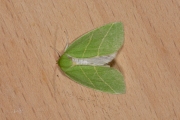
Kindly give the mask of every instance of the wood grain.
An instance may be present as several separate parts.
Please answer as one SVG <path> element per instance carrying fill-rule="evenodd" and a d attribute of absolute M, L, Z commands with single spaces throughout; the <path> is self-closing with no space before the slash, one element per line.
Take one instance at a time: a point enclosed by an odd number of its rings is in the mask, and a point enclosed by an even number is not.
<path fill-rule="evenodd" d="M 179 120 L 180 118 L 180 34 L 180 2 L 177 0 L 170 0 L 162 1 L 156 0 L 150 1 L 146 0 L 142 1 L 126 0 L 75 0 L 52 0 L 0 0 L 0 95 L 0 114 L 1 120 L 59 120 Z M 56 60 L 58 56 L 50 46 L 52 46 L 62 53 L 66 44 L 67 36 L 64 31 L 67 31 L 70 43 L 81 35 L 104 24 L 119 21 L 124 22 L 125 32 L 125 44 L 117 56 L 116 61 L 118 65 L 124 74 L 127 87 L 127 94 L 119 95 L 113 95 L 99 92 L 82 86 L 72 81 L 62 74 L 57 68 Z"/>

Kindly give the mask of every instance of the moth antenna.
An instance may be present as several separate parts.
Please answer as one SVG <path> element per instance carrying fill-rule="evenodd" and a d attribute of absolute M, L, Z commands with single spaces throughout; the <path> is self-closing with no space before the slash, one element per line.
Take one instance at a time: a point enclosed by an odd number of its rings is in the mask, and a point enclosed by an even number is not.
<path fill-rule="evenodd" d="M 54 50 L 54 54 L 56 61 L 58 59 L 57 56 L 56 52 L 57 53 L 58 53 L 59 58 L 61 55 L 60 53 L 56 48 L 57 35 L 59 27 L 57 25 L 55 32 L 55 39 L 53 44 L 53 48 L 51 45 L 50 47 Z"/>
<path fill-rule="evenodd" d="M 66 35 L 66 46 L 64 52 L 65 52 L 69 45 L 69 38 L 67 30 L 64 31 L 64 32 Z"/>
<path fill-rule="evenodd" d="M 54 91 L 53 97 L 56 99 L 56 93 L 57 89 L 55 79 L 56 81 L 56 72 L 58 68 L 58 66 L 56 65 L 54 70 L 53 79 L 53 83 L 52 83 Z"/>

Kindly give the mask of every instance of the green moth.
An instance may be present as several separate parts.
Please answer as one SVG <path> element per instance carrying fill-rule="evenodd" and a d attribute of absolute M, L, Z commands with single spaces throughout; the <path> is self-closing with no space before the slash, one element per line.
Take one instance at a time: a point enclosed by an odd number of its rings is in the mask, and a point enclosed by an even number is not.
<path fill-rule="evenodd" d="M 67 47 L 66 48 L 64 54 L 59 58 L 58 63 L 59 66 L 64 73 L 70 78 L 76 82 L 83 85 L 100 91 L 114 94 L 125 93 L 125 84 L 123 76 L 119 71 L 114 68 L 110 67 L 111 66 L 107 64 L 110 62 L 115 58 L 116 54 L 121 47 L 123 43 L 124 39 L 124 35 L 123 24 L 120 22 L 115 22 L 117 23 L 113 23 L 107 24 L 103 26 L 93 30 L 83 35 L 76 40 Z"/>

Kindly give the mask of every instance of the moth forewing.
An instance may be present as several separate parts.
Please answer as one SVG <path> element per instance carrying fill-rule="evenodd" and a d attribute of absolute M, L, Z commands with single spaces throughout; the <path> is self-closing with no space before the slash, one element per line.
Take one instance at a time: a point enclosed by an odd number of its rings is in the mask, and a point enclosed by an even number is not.
<path fill-rule="evenodd" d="M 75 65 L 86 65 L 101 66 L 106 65 L 114 59 L 116 55 L 116 53 L 115 53 L 108 55 L 104 56 L 100 56 L 89 58 L 76 58 L 72 57 L 72 60 Z"/>

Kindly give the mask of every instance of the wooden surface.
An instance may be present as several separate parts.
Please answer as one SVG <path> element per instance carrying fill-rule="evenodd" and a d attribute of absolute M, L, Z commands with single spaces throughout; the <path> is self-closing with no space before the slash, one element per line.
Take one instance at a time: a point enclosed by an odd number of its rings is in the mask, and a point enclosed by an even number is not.
<path fill-rule="evenodd" d="M 0 114 L 1 120 L 93 120 L 180 120 L 180 26 L 180 4 L 179 0 L 151 0 L 153 1 L 145 0 L 141 1 L 127 0 L 35 0 L 0 0 L 0 93 Z M 117 56 L 116 61 L 125 76 L 127 90 L 126 94 L 114 95 L 103 93 L 84 87 L 72 81 L 62 74 L 59 70 L 55 70 L 56 66 L 57 55 L 50 46 L 55 46 L 62 53 L 66 43 L 66 35 L 63 31 L 67 31 L 70 43 L 81 35 L 104 24 L 117 21 L 122 21 L 125 28 L 125 44 Z M 57 32 L 57 41 L 56 38 L 56 30 Z"/>

